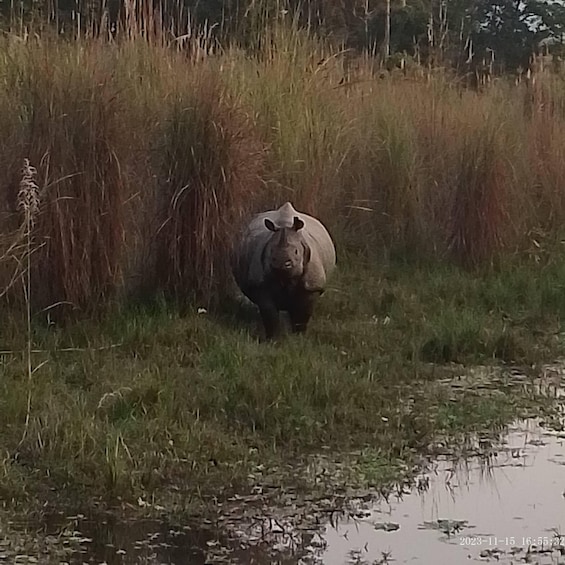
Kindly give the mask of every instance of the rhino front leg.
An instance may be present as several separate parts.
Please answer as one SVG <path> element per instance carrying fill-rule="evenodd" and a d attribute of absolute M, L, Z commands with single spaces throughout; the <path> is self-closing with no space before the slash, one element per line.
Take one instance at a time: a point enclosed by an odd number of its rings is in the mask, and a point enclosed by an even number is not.
<path fill-rule="evenodd" d="M 272 340 L 279 336 L 281 329 L 280 314 L 273 300 L 267 296 L 261 296 L 257 303 L 265 331 L 266 340 Z"/>
<path fill-rule="evenodd" d="M 305 292 L 296 296 L 291 307 L 289 310 L 289 314 L 292 330 L 295 333 L 304 333 L 312 316 L 316 298 L 319 293 L 315 292 Z"/>
<path fill-rule="evenodd" d="M 271 295 L 267 289 L 259 287 L 245 287 L 244 294 L 258 307 L 260 315 L 265 332 L 265 336 L 267 340 L 271 340 L 279 335 L 281 326 L 280 321 L 280 314 Z"/>

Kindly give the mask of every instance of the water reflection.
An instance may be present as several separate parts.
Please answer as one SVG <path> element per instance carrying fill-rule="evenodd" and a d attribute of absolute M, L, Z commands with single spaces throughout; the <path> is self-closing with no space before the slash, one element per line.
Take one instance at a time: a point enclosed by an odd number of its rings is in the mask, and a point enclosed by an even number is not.
<path fill-rule="evenodd" d="M 133 523 L 121 522 L 112 518 L 100 521 L 84 520 L 79 522 L 78 527 L 83 535 L 92 540 L 88 547 L 87 554 L 91 563 L 103 563 L 107 565 L 122 565 L 126 563 L 171 564 L 189 563 L 196 565 L 205 564 L 205 550 L 215 537 L 208 530 L 170 528 L 157 520 L 139 520 Z"/>
<path fill-rule="evenodd" d="M 350 562 L 384 563 L 393 558 L 395 563 L 462 563 L 491 560 L 501 563 L 521 562 L 536 563 L 565 563 L 565 471 L 564 437 L 542 430 L 534 420 L 514 425 L 500 450 L 487 460 L 476 458 L 458 464 L 447 461 L 438 461 L 433 472 L 427 476 L 428 488 L 423 492 L 415 491 L 396 503 L 382 504 L 372 509 L 368 517 L 360 521 L 347 521 L 334 528 L 326 527 L 325 538 L 328 545 L 323 557 L 324 564 L 335 565 Z M 396 523 L 399 529 L 388 531 L 381 529 L 381 523 Z"/>
<path fill-rule="evenodd" d="M 341 565 L 345 563 L 450 564 L 491 561 L 501 563 L 565 564 L 565 519 L 565 434 L 545 430 L 533 419 L 513 425 L 501 446 L 487 457 L 478 456 L 457 462 L 447 459 L 436 461 L 405 495 L 377 503 L 369 495 L 351 501 L 353 507 L 347 518 L 337 508 L 337 496 L 315 501 L 287 490 L 274 509 L 265 490 L 251 497 L 236 497 L 222 510 L 215 528 L 183 525 L 173 527 L 157 520 L 125 522 L 110 518 L 95 520 L 77 516 L 51 521 L 45 544 L 27 553 L 40 557 L 35 561 L 13 561 L 22 550 L 22 544 L 4 544 L 0 534 L 0 562 L 61 563 L 198 565 L 215 563 Z M 478 439 L 476 452 L 485 452 Z"/>
<path fill-rule="evenodd" d="M 220 543 L 210 530 L 195 528 L 171 528 L 161 521 L 156 519 L 146 520 L 122 521 L 110 515 L 99 518 L 79 516 L 48 515 L 44 517 L 45 525 L 44 536 L 32 543 L 26 538 L 7 540 L 4 545 L 0 535 L 0 563 L 28 563 L 82 565 L 87 563 L 100 565 L 153 564 L 182 564 L 187 563 L 198 565 L 206 563 L 206 553 L 210 546 Z M 21 524 L 21 531 L 26 529 L 26 524 Z M 13 529 L 12 539 L 15 533 Z"/>

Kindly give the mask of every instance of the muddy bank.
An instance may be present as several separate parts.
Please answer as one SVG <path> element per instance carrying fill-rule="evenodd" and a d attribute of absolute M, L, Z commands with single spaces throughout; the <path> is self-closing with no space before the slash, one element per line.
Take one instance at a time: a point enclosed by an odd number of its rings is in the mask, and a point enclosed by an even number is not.
<path fill-rule="evenodd" d="M 544 428 L 544 422 L 532 419 L 513 423 L 498 445 L 484 451 L 484 443 L 493 440 L 476 436 L 476 449 L 483 448 L 484 454 L 456 460 L 444 455 L 432 460 L 410 485 L 405 484 L 386 498 L 371 490 L 356 496 L 341 494 L 315 500 L 292 492 L 277 497 L 276 507 L 267 492 L 233 498 L 226 504 L 217 520 L 198 524 L 172 526 L 158 520 L 141 520 L 129 523 L 109 518 L 94 520 L 81 516 L 53 517 L 45 523 L 41 541 L 29 546 L 33 531 L 24 531 L 22 522 L 10 524 L 9 536 L 5 529 L 0 546 L 0 561 L 8 563 L 105 563 L 109 564 L 160 563 L 176 564 L 235 563 L 341 564 L 350 563 L 451 563 L 478 562 L 555 564 L 565 562 L 565 434 Z M 22 535 L 19 543 L 13 537 L 16 530 Z"/>
<path fill-rule="evenodd" d="M 547 418 L 520 418 L 507 428 L 436 438 L 425 453 L 413 454 L 409 463 L 380 461 L 369 452 L 335 453 L 326 450 L 277 470 L 258 468 L 249 477 L 250 491 L 214 501 L 213 510 L 205 517 L 173 520 L 165 508 L 153 506 L 150 519 L 127 519 L 128 513 L 91 516 L 46 513 L 36 522 L 0 511 L 0 562 L 11 563 L 181 564 L 230 563 L 340 564 L 345 563 L 454 563 L 476 561 L 560 563 L 565 561 L 565 494 L 562 372 L 560 365 L 546 366 L 533 385 L 534 393 L 547 400 Z M 467 375 L 441 381 L 454 393 L 472 388 L 485 394 L 499 394 L 502 374 L 475 368 Z M 514 388 L 524 386 L 524 394 L 532 390 L 532 381 L 516 370 L 509 372 Z M 140 498 L 138 510 L 151 505 Z"/>

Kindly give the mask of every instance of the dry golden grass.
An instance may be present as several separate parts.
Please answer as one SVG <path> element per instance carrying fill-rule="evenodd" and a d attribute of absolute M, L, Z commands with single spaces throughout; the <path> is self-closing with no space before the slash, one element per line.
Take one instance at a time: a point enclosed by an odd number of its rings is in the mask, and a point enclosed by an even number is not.
<path fill-rule="evenodd" d="M 249 209 L 249 203 L 261 192 L 264 149 L 261 139 L 256 135 L 254 125 L 235 101 L 229 101 L 229 95 L 216 77 L 204 73 L 197 84 L 181 82 L 181 88 L 170 97 L 163 127 L 164 146 L 158 184 L 158 199 L 160 224 L 156 234 L 157 254 L 156 268 L 158 288 L 163 288 L 181 300 L 188 297 L 206 301 L 222 296 L 229 287 L 231 243 Z"/>
<path fill-rule="evenodd" d="M 503 78 L 481 93 L 461 89 L 459 84 L 440 71 L 423 80 L 415 73 L 381 75 L 368 58 L 360 58 L 354 69 L 339 49 L 313 39 L 304 31 L 277 26 L 267 31 L 259 53 L 234 45 L 219 51 L 205 33 L 170 43 L 168 32 L 155 37 L 134 26 L 114 44 L 101 37 L 64 42 L 47 37 L 9 38 L 0 61 L 0 201 L 6 246 L 17 226 L 15 201 L 22 159 L 28 157 L 38 170 L 38 183 L 43 195 L 35 232 L 44 244 L 32 261 L 34 307 L 51 309 L 52 313 L 93 313 L 119 292 L 162 290 L 182 301 L 193 300 L 209 304 L 229 291 L 228 251 L 244 217 L 252 212 L 290 200 L 299 208 L 319 216 L 335 235 L 339 251 L 398 252 L 453 258 L 470 267 L 493 262 L 499 254 L 529 249 L 534 239 L 557 236 L 564 218 L 564 89 L 562 79 L 546 70 L 534 84 L 515 85 Z M 1 268 L 3 288 L 9 283 L 9 268 Z"/>

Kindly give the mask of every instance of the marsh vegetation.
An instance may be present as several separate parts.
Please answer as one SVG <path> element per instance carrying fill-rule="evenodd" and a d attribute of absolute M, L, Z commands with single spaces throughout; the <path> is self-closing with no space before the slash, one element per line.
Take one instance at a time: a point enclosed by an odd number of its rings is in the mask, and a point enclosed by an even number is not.
<path fill-rule="evenodd" d="M 269 477 L 312 489 L 317 482 L 287 467 L 321 451 L 337 455 L 360 449 L 345 482 L 387 486 L 406 474 L 439 438 L 459 438 L 467 432 L 500 427 L 521 414 L 553 413 L 554 404 L 531 389 L 500 378 L 492 385 L 451 388 L 444 385 L 476 363 L 521 367 L 532 379 L 539 375 L 540 363 L 563 354 L 562 318 L 565 313 L 565 264 L 561 239 L 565 212 L 565 87 L 563 75 L 547 70 L 520 84 L 504 75 L 483 90 L 466 89 L 448 69 L 418 67 L 381 72 L 368 55 L 353 55 L 299 27 L 277 21 L 264 30 L 260 45 L 216 44 L 200 33 L 176 42 L 130 21 L 129 33 L 109 41 L 97 35 L 64 40 L 49 33 L 6 33 L 0 40 L 0 289 L 0 497 L 6 507 L 44 510 L 62 504 L 85 510 L 118 505 L 132 514 L 162 512 L 197 516 L 226 495 L 245 491 Z M 280 344 L 258 344 L 255 313 L 239 301 L 229 270 L 229 246 L 248 215 L 288 201 L 321 219 L 335 238 L 339 265 L 306 336 L 290 336 Z"/>

